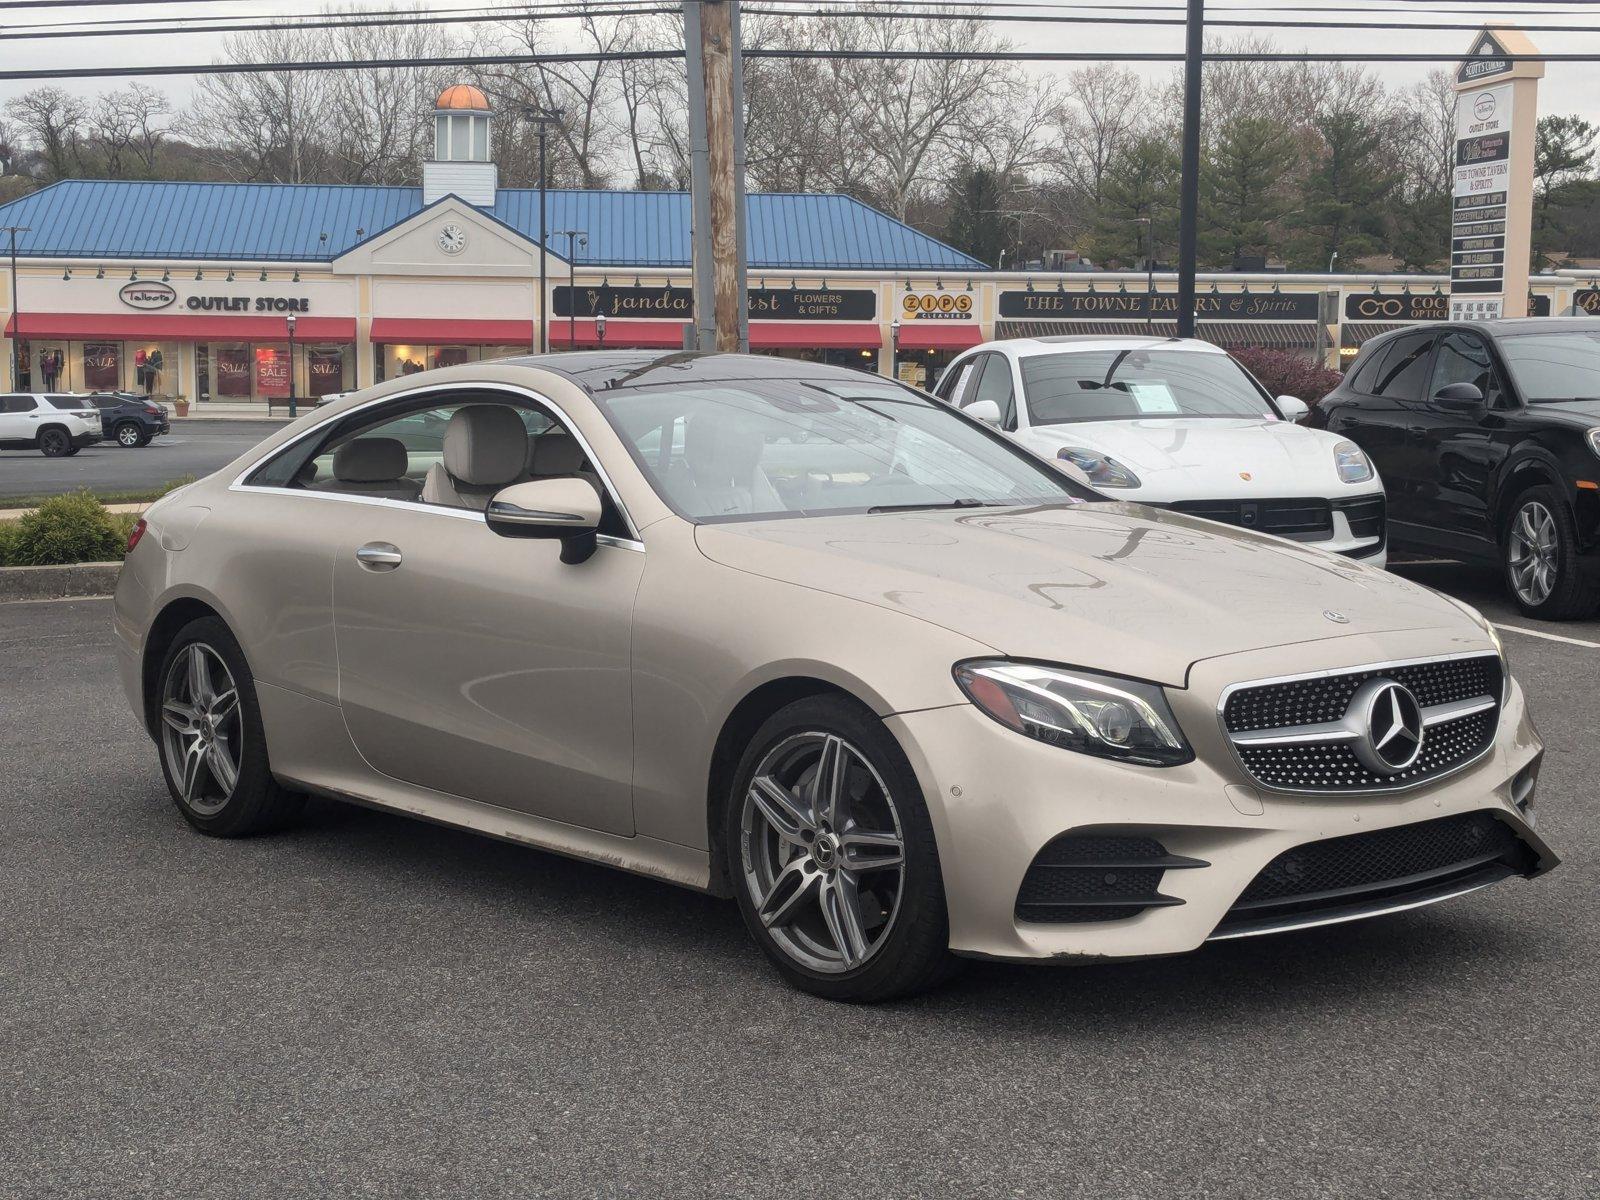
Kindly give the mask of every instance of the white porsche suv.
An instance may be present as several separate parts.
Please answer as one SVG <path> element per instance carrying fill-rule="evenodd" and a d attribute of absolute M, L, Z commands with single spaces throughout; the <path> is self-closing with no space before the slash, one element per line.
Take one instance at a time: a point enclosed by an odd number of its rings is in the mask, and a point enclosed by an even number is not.
<path fill-rule="evenodd" d="M 1147 337 L 1068 336 L 984 343 L 955 360 L 940 379 L 937 395 L 973 416 L 1002 428 L 1036 453 L 1070 464 L 1107 497 L 1163 506 L 1195 516 L 1283 537 L 1381 567 L 1386 560 L 1385 495 L 1373 464 L 1352 441 L 1293 423 L 1307 411 L 1298 398 L 1270 396 L 1226 351 L 1200 340 Z"/>

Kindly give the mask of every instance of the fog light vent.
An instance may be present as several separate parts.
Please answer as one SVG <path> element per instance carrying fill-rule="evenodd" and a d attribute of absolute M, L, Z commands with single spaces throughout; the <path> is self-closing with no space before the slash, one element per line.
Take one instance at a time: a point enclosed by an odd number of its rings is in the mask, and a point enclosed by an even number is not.
<path fill-rule="evenodd" d="M 1052 840 L 1035 858 L 1023 880 L 1015 906 L 1018 920 L 1040 923 L 1087 923 L 1128 919 L 1149 908 L 1183 904 L 1182 900 L 1158 892 L 1164 871 L 1208 866 L 1203 860 L 1170 855 L 1157 839 L 1142 836 L 1065 834 Z"/>

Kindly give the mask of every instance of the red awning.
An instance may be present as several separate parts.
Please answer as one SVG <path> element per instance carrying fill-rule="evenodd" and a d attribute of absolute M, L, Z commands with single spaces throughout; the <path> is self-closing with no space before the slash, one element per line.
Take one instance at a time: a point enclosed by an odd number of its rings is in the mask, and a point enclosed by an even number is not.
<path fill-rule="evenodd" d="M 607 319 L 604 346 L 613 348 L 679 349 L 683 347 L 685 325 L 679 322 L 636 320 Z M 576 346 L 596 347 L 600 345 L 594 320 L 553 317 L 549 327 L 549 342 L 550 346 Z"/>
<path fill-rule="evenodd" d="M 384 344 L 531 345 L 534 333 L 533 320 L 497 320 L 374 318 L 371 325 L 370 340 L 374 343 Z"/>
<path fill-rule="evenodd" d="M 6 336 L 15 336 L 20 319 L 21 336 L 31 338 L 74 339 L 112 339 L 202 341 L 207 340 L 278 341 L 287 340 L 287 324 L 283 316 L 226 316 L 182 313 L 97 314 L 24 312 L 7 322 Z M 295 336 L 297 341 L 353 342 L 356 337 L 356 320 L 352 317 L 327 317 L 297 316 Z"/>
<path fill-rule="evenodd" d="M 981 328 L 976 321 L 944 322 L 916 320 L 902 323 L 898 335 L 898 347 L 903 350 L 960 350 L 979 345 L 984 341 Z"/>
<path fill-rule="evenodd" d="M 790 322 L 758 321 L 750 324 L 749 333 L 751 349 L 871 349 L 881 346 L 880 327 L 871 323 L 823 322 Z"/>

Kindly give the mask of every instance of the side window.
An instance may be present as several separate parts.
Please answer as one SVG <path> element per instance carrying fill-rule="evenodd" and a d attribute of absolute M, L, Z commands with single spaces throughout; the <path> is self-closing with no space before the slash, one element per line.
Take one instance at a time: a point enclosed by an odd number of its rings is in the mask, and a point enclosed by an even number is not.
<path fill-rule="evenodd" d="M 1382 363 L 1394 345 L 1393 340 L 1365 348 L 1352 369 L 1350 383 L 1351 389 L 1361 394 L 1372 395 L 1375 391 L 1375 381 L 1381 368 Z"/>
<path fill-rule="evenodd" d="M 958 407 L 962 407 L 964 395 L 985 356 L 979 355 L 964 361 L 956 371 L 947 371 L 938 388 L 940 398 Z"/>
<path fill-rule="evenodd" d="M 1482 393 L 1489 408 L 1502 410 L 1512 405 L 1507 390 L 1501 386 L 1499 373 L 1487 344 L 1475 333 L 1453 330 L 1442 337 L 1435 358 L 1428 393 L 1430 397 L 1443 387 L 1457 383 L 1471 383 Z"/>
<path fill-rule="evenodd" d="M 9 413 L 24 413 L 33 411 L 36 403 L 34 396 L 13 394 L 1 398 L 0 410 Z"/>
<path fill-rule="evenodd" d="M 605 492 L 577 441 L 541 407 L 497 394 L 450 393 L 400 401 L 338 421 L 325 436 L 290 448 L 251 474 L 249 485 L 368 497 L 482 511 L 499 488 L 536 478 L 584 474 Z M 612 498 L 603 494 L 601 533 L 624 537 L 631 536 Z M 461 427 L 451 439 L 453 460 L 445 446 L 453 423 Z"/>
<path fill-rule="evenodd" d="M 91 406 L 84 398 L 67 395 L 48 395 L 46 399 L 49 405 L 55 409 L 71 411 L 84 409 Z"/>
<path fill-rule="evenodd" d="M 1370 384 L 1370 393 L 1403 402 L 1417 401 L 1422 398 L 1430 354 L 1435 335 L 1430 331 L 1402 335 L 1395 338 Z"/>
<path fill-rule="evenodd" d="M 988 400 L 995 403 L 1001 415 L 1000 428 L 1014 429 L 1016 425 L 1016 409 L 1012 367 L 1009 359 L 1003 354 L 992 353 L 987 355 L 982 374 L 975 387 L 971 389 L 962 404 L 963 408 L 979 400 Z"/>

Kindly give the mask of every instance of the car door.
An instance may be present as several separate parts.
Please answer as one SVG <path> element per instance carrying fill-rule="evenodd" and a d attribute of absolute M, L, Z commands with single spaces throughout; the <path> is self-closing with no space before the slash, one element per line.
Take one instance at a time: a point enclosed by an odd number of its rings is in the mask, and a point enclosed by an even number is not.
<path fill-rule="evenodd" d="M 1490 485 L 1509 449 L 1506 414 L 1516 403 L 1487 340 L 1472 330 L 1453 329 L 1442 333 L 1435 352 L 1426 397 L 1408 433 L 1415 444 L 1421 477 L 1416 494 L 1417 522 L 1437 531 L 1444 539 L 1467 538 L 1478 542 L 1493 541 L 1489 501 Z M 1443 386 L 1470 382 L 1484 395 L 1484 408 L 1475 414 L 1452 412 L 1438 406 L 1432 399 Z"/>
<path fill-rule="evenodd" d="M 32 440 L 36 431 L 36 423 L 31 422 L 26 414 L 32 411 L 35 402 L 31 396 L 16 394 L 0 395 L 0 442 L 20 442 Z"/>
<path fill-rule="evenodd" d="M 963 392 L 958 402 L 959 407 L 966 409 L 975 403 L 986 400 L 995 404 L 1000 414 L 999 428 L 1013 432 L 1017 428 L 1015 380 L 1012 365 L 1007 355 L 991 352 L 984 355 L 978 372 Z"/>
<path fill-rule="evenodd" d="M 1415 525 L 1420 521 L 1419 491 L 1425 486 L 1431 487 L 1417 432 L 1435 337 L 1433 330 L 1418 330 L 1399 334 L 1377 349 L 1373 362 L 1359 366 L 1351 381 L 1350 396 L 1338 406 L 1337 418 L 1329 427 L 1354 441 L 1373 461 L 1385 486 L 1390 522 Z"/>
<path fill-rule="evenodd" d="M 340 701 L 349 735 L 367 762 L 384 775 L 418 786 L 591 829 L 621 834 L 633 833 L 631 651 L 633 604 L 645 563 L 642 545 L 632 537 L 602 537 L 597 551 L 582 564 L 563 564 L 558 542 L 504 538 L 489 530 L 480 511 L 384 499 L 364 507 L 358 530 L 336 554 L 333 587 Z M 479 390 L 472 400 L 534 407 L 522 397 Z M 440 391 L 432 400 L 443 410 L 460 400 L 459 395 Z M 414 469 L 427 448 L 407 446 Z M 379 426 L 361 436 L 386 436 Z"/>

